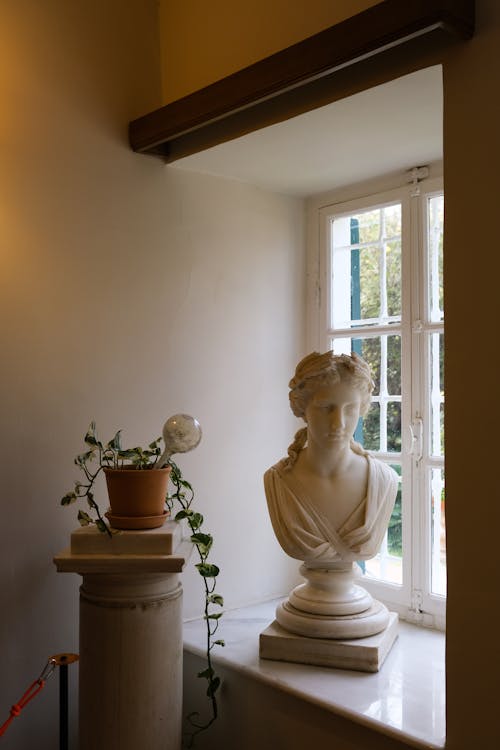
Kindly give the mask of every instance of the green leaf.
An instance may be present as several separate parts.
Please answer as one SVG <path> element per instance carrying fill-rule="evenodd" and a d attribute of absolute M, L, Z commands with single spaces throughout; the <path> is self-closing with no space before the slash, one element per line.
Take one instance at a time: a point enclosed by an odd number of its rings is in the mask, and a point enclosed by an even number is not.
<path fill-rule="evenodd" d="M 215 694 L 220 685 L 220 679 L 219 677 L 215 677 L 215 678 L 211 680 L 207 689 L 207 693 L 206 693 L 208 697 L 213 697 Z"/>
<path fill-rule="evenodd" d="M 107 443 L 106 448 L 107 450 L 108 448 L 114 451 L 120 451 L 121 449 L 121 434 L 122 430 L 119 430 L 112 439 Z"/>
<path fill-rule="evenodd" d="M 88 491 L 86 497 L 87 497 L 87 501 L 90 508 L 95 508 L 94 495 L 91 491 Z"/>
<path fill-rule="evenodd" d="M 69 505 L 76 501 L 77 497 L 76 492 L 72 491 L 73 492 L 69 492 L 61 499 L 60 504 L 64 506 Z"/>
<path fill-rule="evenodd" d="M 182 510 L 177 513 L 175 517 L 175 521 L 179 521 L 185 518 L 189 518 L 193 515 L 193 511 L 189 510 Z"/>
<path fill-rule="evenodd" d="M 220 570 L 216 565 L 212 564 L 203 563 L 199 563 L 195 565 L 201 575 L 206 578 L 215 578 L 219 574 Z"/>
<path fill-rule="evenodd" d="M 204 616 L 204 619 L 207 620 L 218 620 L 222 617 L 224 613 L 220 612 L 220 613 L 211 614 Z"/>
<path fill-rule="evenodd" d="M 75 459 L 75 464 L 81 467 L 86 464 L 86 463 L 90 458 L 90 460 L 94 457 L 95 453 L 95 448 L 92 449 L 82 454 L 79 454 Z"/>
<path fill-rule="evenodd" d="M 87 445 L 96 446 L 98 445 L 98 443 L 95 432 L 96 426 L 93 420 L 90 425 L 84 438 L 84 441 Z"/>
<path fill-rule="evenodd" d="M 158 450 L 160 442 L 161 442 L 162 438 L 160 437 L 154 441 L 147 446 L 152 450 Z"/>
<path fill-rule="evenodd" d="M 137 457 L 137 454 L 136 449 L 122 449 L 118 450 L 118 456 L 119 458 L 130 459 Z"/>
<path fill-rule="evenodd" d="M 194 513 L 192 512 L 190 523 L 192 530 L 197 530 L 203 523 L 203 519 L 204 521 L 202 514 L 198 513 Z"/>
<path fill-rule="evenodd" d="M 219 645 L 217 646 L 225 647 L 225 642 L 223 639 L 219 639 L 215 641 L 214 640 L 213 645 Z"/>
<path fill-rule="evenodd" d="M 196 533 L 192 534 L 190 538 L 193 543 L 204 548 L 208 551 L 212 545 L 213 541 L 213 537 L 210 534 Z"/>
<path fill-rule="evenodd" d="M 78 520 L 81 526 L 87 526 L 92 523 L 92 520 L 90 516 L 85 512 L 81 510 L 79 510 L 77 517 Z"/>
<path fill-rule="evenodd" d="M 98 529 L 101 533 L 108 533 L 108 529 L 104 521 L 103 521 L 99 519 L 95 521 L 95 523 Z"/>
<path fill-rule="evenodd" d="M 222 606 L 223 606 L 224 602 L 223 598 L 221 595 L 214 593 L 209 596 L 208 599 L 209 602 L 215 604 Z"/>
<path fill-rule="evenodd" d="M 199 532 L 191 535 L 191 540 L 195 543 L 199 543 L 207 546 L 213 543 L 213 538 L 210 534 L 206 534 Z"/>

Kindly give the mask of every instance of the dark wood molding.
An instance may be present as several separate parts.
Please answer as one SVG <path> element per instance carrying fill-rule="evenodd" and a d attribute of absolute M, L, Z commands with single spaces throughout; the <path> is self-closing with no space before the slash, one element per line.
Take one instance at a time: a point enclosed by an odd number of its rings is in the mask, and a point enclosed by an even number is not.
<path fill-rule="evenodd" d="M 452 39 L 469 39 L 474 33 L 474 0 L 386 0 L 348 19 L 210 85 L 133 121 L 129 124 L 129 140 L 134 151 L 160 156 L 168 162 L 268 124 L 270 109 L 274 110 L 273 121 L 290 117 L 290 100 L 297 97 L 310 101 L 307 108 L 314 109 L 314 92 L 324 79 L 328 83 L 334 75 L 392 49 L 438 36 L 445 43 Z"/>

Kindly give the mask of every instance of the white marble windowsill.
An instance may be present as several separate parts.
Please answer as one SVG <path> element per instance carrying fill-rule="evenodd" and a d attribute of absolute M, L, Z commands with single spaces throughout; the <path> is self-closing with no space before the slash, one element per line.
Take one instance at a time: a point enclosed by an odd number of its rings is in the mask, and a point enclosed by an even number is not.
<path fill-rule="evenodd" d="M 401 740 L 417 748 L 443 748 L 445 743 L 445 673 L 444 634 L 439 632 L 400 622 L 399 636 L 379 672 L 372 674 L 259 659 L 259 635 L 274 619 L 275 601 L 226 612 L 220 622 L 217 638 L 225 639 L 226 648 L 215 648 L 212 654 L 215 662 L 238 671 L 375 730 Z M 198 620 L 184 623 L 184 647 L 189 652 L 203 656 L 205 645 L 205 622 Z"/>

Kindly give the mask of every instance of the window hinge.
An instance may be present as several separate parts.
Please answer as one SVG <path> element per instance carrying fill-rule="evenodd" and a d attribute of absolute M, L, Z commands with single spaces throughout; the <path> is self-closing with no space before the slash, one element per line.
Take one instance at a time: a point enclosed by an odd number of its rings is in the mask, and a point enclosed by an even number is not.
<path fill-rule="evenodd" d="M 423 597 L 421 589 L 413 589 L 411 599 L 411 605 L 410 609 L 414 616 L 421 616 L 423 613 Z"/>
<path fill-rule="evenodd" d="M 421 320 L 415 320 L 412 325 L 412 329 L 413 333 L 419 334 L 422 333 L 424 328 L 423 323 Z"/>
<path fill-rule="evenodd" d="M 426 166 L 421 166 L 419 167 L 415 167 L 407 172 L 408 178 L 408 182 L 412 182 L 413 189 L 411 192 L 411 197 L 418 197 L 420 194 L 419 182 L 429 176 L 429 168 Z"/>

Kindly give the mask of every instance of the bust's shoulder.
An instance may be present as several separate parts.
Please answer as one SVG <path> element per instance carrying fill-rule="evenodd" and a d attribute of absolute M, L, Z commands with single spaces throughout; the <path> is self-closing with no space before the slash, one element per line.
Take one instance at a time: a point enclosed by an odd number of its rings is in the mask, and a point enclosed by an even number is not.
<path fill-rule="evenodd" d="M 399 480 L 399 476 L 391 466 L 372 455 L 368 454 L 367 458 L 369 466 L 369 482 L 374 484 L 386 486 L 388 485 L 397 488 Z"/>
<path fill-rule="evenodd" d="M 287 459 L 283 458 L 275 464 L 267 469 L 264 475 L 264 481 L 276 481 L 280 479 L 287 470 Z"/>

